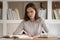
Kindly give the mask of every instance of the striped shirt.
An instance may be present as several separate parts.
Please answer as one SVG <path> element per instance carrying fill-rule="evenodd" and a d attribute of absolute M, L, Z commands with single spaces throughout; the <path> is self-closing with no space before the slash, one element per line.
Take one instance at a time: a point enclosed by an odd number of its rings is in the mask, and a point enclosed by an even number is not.
<path fill-rule="evenodd" d="M 42 31 L 42 29 L 43 27 L 45 31 L 48 32 L 46 25 L 43 19 L 40 18 L 35 21 L 31 22 L 30 20 L 28 21 L 22 21 L 15 32 L 14 33 L 15 35 L 22 34 L 21 32 L 24 30 L 26 32 L 30 34 L 32 35 L 30 36 L 33 36 L 37 34 L 38 35 L 40 35 Z"/>

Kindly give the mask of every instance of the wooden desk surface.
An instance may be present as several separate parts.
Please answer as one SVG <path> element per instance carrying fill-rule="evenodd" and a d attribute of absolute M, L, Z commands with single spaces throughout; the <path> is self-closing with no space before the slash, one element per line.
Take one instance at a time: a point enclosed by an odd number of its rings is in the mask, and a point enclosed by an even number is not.
<path fill-rule="evenodd" d="M 32 39 L 35 40 L 60 40 L 59 38 L 34 38 L 36 39 Z"/>
<path fill-rule="evenodd" d="M 1 37 L 2 38 L 8 39 L 19 40 L 60 40 L 60 38 L 54 37 L 52 37 L 42 38 L 43 37 L 31 39 L 27 38 L 25 39 L 24 37 L 23 39 L 19 38 L 13 38 L 15 37 L 10 38 L 9 36 L 7 37 L 3 37 L 5 36 Z"/>
<path fill-rule="evenodd" d="M 28 39 L 18 39 L 20 38 L 14 40 L 60 40 L 60 38 L 40 38 Z"/>

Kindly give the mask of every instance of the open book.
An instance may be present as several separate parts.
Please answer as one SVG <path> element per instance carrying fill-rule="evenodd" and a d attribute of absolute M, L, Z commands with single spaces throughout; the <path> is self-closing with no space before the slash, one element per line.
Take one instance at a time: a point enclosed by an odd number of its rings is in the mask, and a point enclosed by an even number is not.
<path fill-rule="evenodd" d="M 5 35 L 7 36 L 3 36 L 3 38 L 15 38 L 26 39 L 33 39 L 33 37 L 30 37 L 26 35 Z"/>

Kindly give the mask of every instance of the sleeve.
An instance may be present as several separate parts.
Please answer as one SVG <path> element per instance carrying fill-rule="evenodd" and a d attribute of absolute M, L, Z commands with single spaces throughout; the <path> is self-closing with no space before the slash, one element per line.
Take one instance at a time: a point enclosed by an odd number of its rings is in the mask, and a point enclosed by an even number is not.
<path fill-rule="evenodd" d="M 16 30 L 13 34 L 14 35 L 22 34 L 23 30 L 24 22 L 22 21 L 19 25 Z"/>
<path fill-rule="evenodd" d="M 42 25 L 42 26 L 46 33 L 48 33 L 48 29 L 46 25 L 44 20 L 41 21 Z"/>

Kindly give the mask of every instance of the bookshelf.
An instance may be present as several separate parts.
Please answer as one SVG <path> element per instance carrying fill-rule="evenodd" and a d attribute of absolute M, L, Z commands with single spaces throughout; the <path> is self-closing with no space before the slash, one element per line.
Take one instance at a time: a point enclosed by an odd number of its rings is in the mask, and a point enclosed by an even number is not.
<path fill-rule="evenodd" d="M 60 9 L 59 11 L 60 7 L 60 2 L 52 2 L 52 11 L 53 9 L 52 15 L 52 19 L 54 19 L 59 20 L 60 18 Z"/>
<path fill-rule="evenodd" d="M 3 5 L 2 0 L 0 0 L 0 38 L 3 34 L 3 20 L 2 13 Z"/>
<path fill-rule="evenodd" d="M 52 1 L 52 20 L 59 23 L 60 24 L 60 13 L 59 12 L 60 12 L 59 8 L 60 9 L 60 1 Z M 60 32 L 58 33 L 58 36 L 60 38 L 60 35 L 59 36 Z M 60 26 L 59 29 L 60 29 Z M 58 30 L 59 31 L 59 30 Z"/>
<path fill-rule="evenodd" d="M 22 2 L 8 2 L 8 13 L 7 13 L 7 18 L 8 20 L 20 20 L 20 19 L 23 19 L 24 16 L 24 13 L 25 13 L 25 6 L 26 6 L 26 4 L 28 4 L 30 1 L 27 2 L 25 1 L 25 2 L 23 1 Z M 38 11 L 39 11 L 39 16 L 41 16 L 40 13 L 43 14 L 43 12 L 44 12 L 46 15 L 44 15 L 44 17 L 46 17 L 45 19 L 47 19 L 47 17 L 46 16 L 47 16 L 47 2 L 39 2 L 39 1 L 34 1 L 32 3 L 34 3 Z M 16 11 L 16 9 L 18 10 L 18 15 L 19 15 L 18 19 L 17 19 L 17 17 L 16 17 L 17 15 L 15 15 L 16 13 L 14 13 Z M 40 10 L 42 9 L 42 10 L 44 10 L 42 13 Z M 41 6 L 43 6 L 41 7 Z M 10 12 L 12 12 L 10 13 Z M 11 14 L 12 13 L 12 15 Z M 45 6 L 45 7 L 44 7 Z M 45 10 L 46 9 L 46 10 Z M 9 12 L 10 11 L 10 12 Z M 13 16 L 12 16 L 13 15 Z M 42 15 L 43 16 L 43 15 Z M 10 17 L 11 16 L 11 17 Z"/>
<path fill-rule="evenodd" d="M 7 34 L 13 34 L 11 33 L 12 32 L 12 28 L 14 28 L 13 32 L 14 32 L 14 30 L 16 30 L 16 28 L 15 27 L 17 27 L 21 21 L 22 21 L 24 16 L 23 15 L 24 15 L 24 9 L 27 3 L 32 2 L 36 5 L 37 9 L 39 9 L 41 6 L 40 5 L 42 3 L 43 9 L 45 9 L 48 10 L 46 11 L 47 12 L 47 16 L 46 19 L 44 19 L 49 29 L 50 28 L 49 30 L 51 30 L 51 31 L 49 31 L 49 34 L 50 34 L 49 37 L 50 37 L 50 35 L 52 35 L 54 37 L 54 35 L 53 35 L 55 33 L 51 34 L 52 30 L 54 31 L 55 29 L 53 30 L 53 28 L 57 28 L 56 30 L 58 31 L 60 29 L 57 29 L 60 28 L 59 26 L 60 26 L 60 20 L 52 19 L 52 6 L 54 10 L 54 7 L 53 7 L 54 4 L 53 4 L 54 2 L 60 2 L 60 0 L 34 0 L 34 1 L 31 0 L 3 0 L 3 1 L 1 0 L 0 2 L 2 2 L 2 4 L 3 6 L 2 7 L 3 8 L 3 12 L 2 12 L 2 20 L 0 20 L 0 25 L 1 25 L 2 31 L 3 32 L 3 35 L 7 35 Z M 11 21 L 10 19 L 9 20 L 7 16 L 8 16 L 7 13 L 9 8 L 11 8 L 13 11 L 15 8 L 18 8 L 18 10 L 21 10 L 19 11 L 20 19 L 18 19 L 17 20 L 15 19 L 14 20 L 12 19 Z M 52 26 L 57 25 L 55 27 Z M 57 34 L 60 32 L 56 33 Z M 16 5 L 18 5 L 16 6 Z M 22 8 L 24 8 L 22 9 Z M 51 26 L 51 27 L 50 27 Z M 56 32 L 56 31 L 55 31 Z"/>

